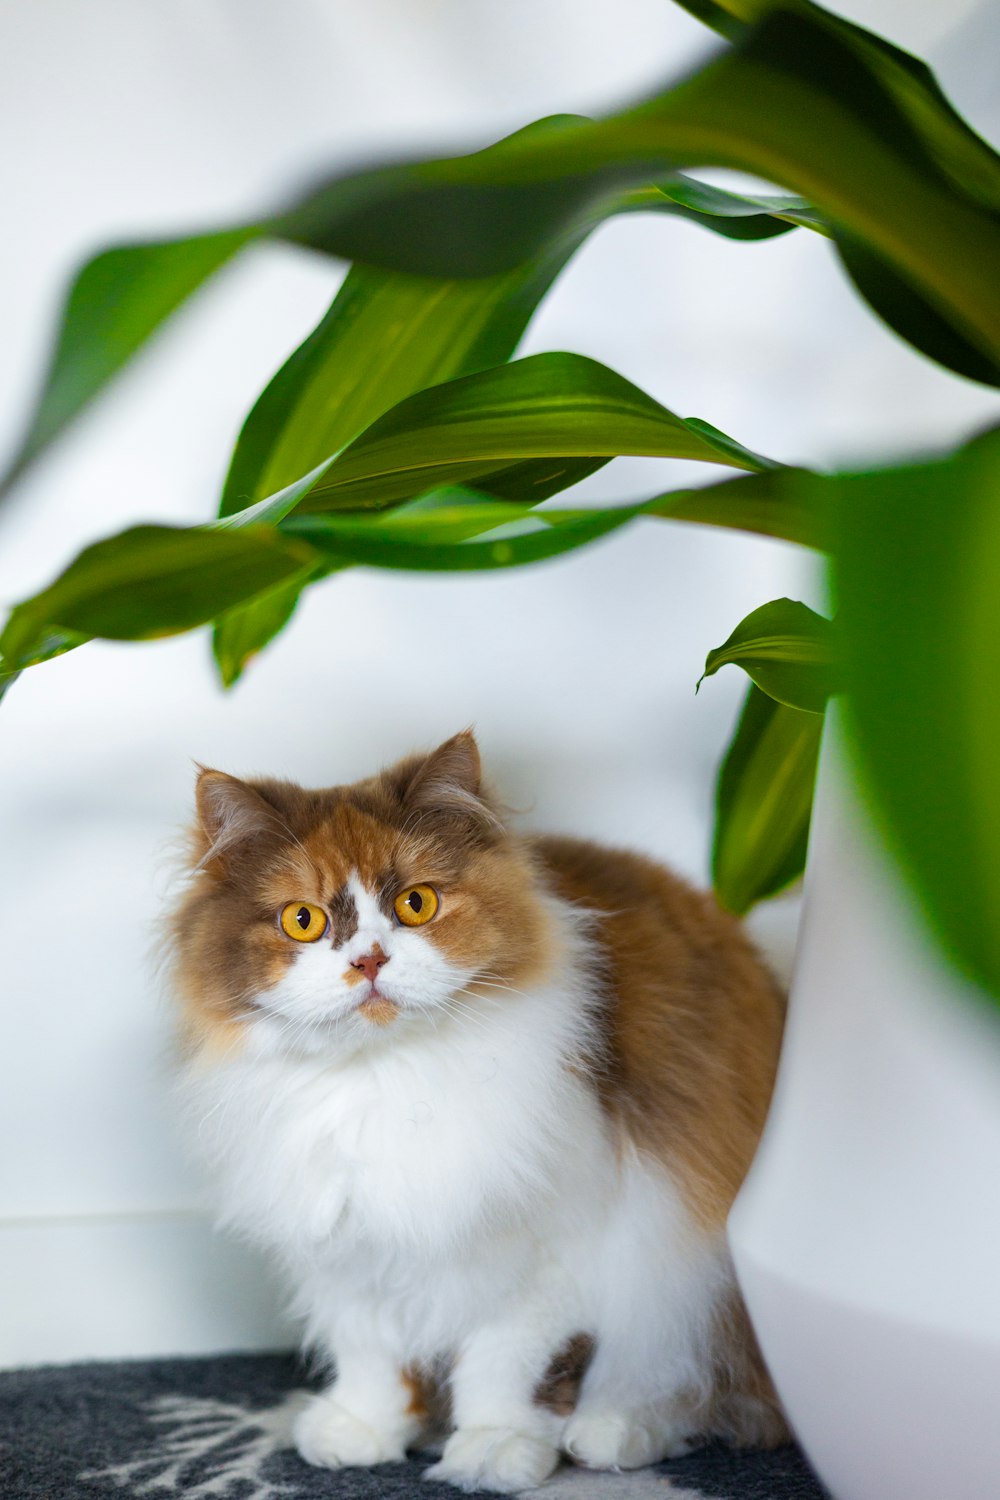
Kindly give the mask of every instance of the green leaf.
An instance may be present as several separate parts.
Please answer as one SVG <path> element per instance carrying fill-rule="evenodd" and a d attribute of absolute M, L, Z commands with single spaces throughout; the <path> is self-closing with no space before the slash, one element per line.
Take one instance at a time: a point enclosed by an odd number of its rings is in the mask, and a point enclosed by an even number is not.
<path fill-rule="evenodd" d="M 845 659 L 848 722 L 871 807 L 948 956 L 1000 1001 L 1000 496 L 1000 429 L 995 429 L 948 459 L 834 480 L 840 501 L 841 532 L 836 551 L 835 581 L 840 604 L 838 624 Z"/>
<path fill-rule="evenodd" d="M 823 228 L 810 206 L 794 198 L 745 197 L 712 188 L 678 174 L 657 185 L 647 184 L 607 197 L 557 233 L 531 266 L 497 277 L 495 285 L 460 289 L 432 286 L 425 277 L 395 276 L 354 267 L 326 318 L 284 366 L 259 399 L 240 438 L 225 489 L 221 513 L 226 514 L 287 483 L 353 437 L 394 402 L 432 382 L 507 359 L 537 303 L 582 240 L 609 214 L 646 210 L 677 215 L 730 238 L 756 240 L 779 234 L 798 224 Z M 259 239 L 284 240 L 338 256 L 330 240 L 330 213 L 335 221 L 353 194 L 334 181 L 308 193 L 289 209 L 225 231 L 151 243 L 114 246 L 91 259 L 74 279 L 61 314 L 56 347 L 29 430 L 0 485 L 0 495 L 141 348 L 177 307 L 246 244 Z M 581 117 L 559 116 L 535 122 L 509 139 L 523 143 L 588 122 Z M 423 211 L 418 202 L 410 233 L 419 241 Z M 384 398 L 377 402 L 379 364 L 386 365 Z"/>
<path fill-rule="evenodd" d="M 273 584 L 298 578 L 315 565 L 315 555 L 306 547 L 261 526 L 228 532 L 151 525 L 135 527 L 86 548 L 49 588 L 15 608 L 0 638 L 0 650 L 8 667 L 19 669 L 94 637 L 125 640 L 147 639 L 180 632 L 203 623 Z"/>
<path fill-rule="evenodd" d="M 991 382 L 1000 384 L 1000 281 L 993 271 L 1000 258 L 1000 160 L 953 112 L 927 70 L 883 42 L 812 7 L 775 11 L 741 34 L 736 46 L 697 74 L 639 106 L 594 124 L 569 123 L 541 138 L 516 137 L 471 156 L 375 170 L 329 185 L 320 196 L 326 217 L 325 246 L 353 259 L 423 274 L 480 276 L 494 274 L 538 254 L 571 224 L 579 224 L 616 195 L 685 166 L 710 163 L 750 171 L 783 185 L 814 204 L 836 240 L 866 246 L 871 261 L 887 268 L 887 290 L 872 269 L 861 289 L 878 312 L 884 295 L 898 324 L 899 282 L 926 306 L 932 325 L 942 318 L 954 329 L 957 346 L 969 345 L 989 362 Z M 906 336 L 923 338 L 915 318 Z M 285 230 L 297 233 L 294 213 Z"/>
<path fill-rule="evenodd" d="M 21 445 L 0 484 L 0 493 L 11 486 L 20 474 L 127 363 L 172 312 L 255 235 L 253 229 L 237 229 L 169 243 L 122 246 L 104 251 L 85 265 L 73 280 L 60 316 L 58 339 L 44 380 L 41 397 Z"/>
<path fill-rule="evenodd" d="M 511 472 L 527 460 L 581 457 L 593 460 L 627 453 L 686 458 L 755 470 L 774 466 L 703 423 L 679 418 L 616 373 L 580 355 L 542 354 L 435 386 L 401 402 L 340 453 L 298 504 L 297 512 L 384 507 L 443 484 L 474 482 L 507 469 L 506 495 L 511 496 Z M 525 500 L 538 499 L 537 489 L 526 484 L 512 491 Z"/>
<path fill-rule="evenodd" d="M 303 586 L 353 564 L 418 570 L 465 571 L 515 566 L 553 557 L 600 538 L 639 517 L 684 519 L 813 543 L 802 486 L 809 476 L 799 474 L 799 492 L 774 493 L 775 472 L 750 474 L 712 486 L 657 495 L 644 502 L 601 508 L 529 510 L 525 505 L 458 488 L 430 493 L 389 510 L 363 514 L 288 514 L 295 499 L 326 466 L 320 465 L 314 474 L 267 501 L 204 528 L 138 527 L 87 547 L 53 585 L 16 608 L 0 640 L 4 669 L 15 672 L 100 635 L 116 639 L 141 639 L 186 629 L 212 618 L 222 622 L 214 647 L 224 681 L 233 681 L 245 664 L 285 623 Z M 273 521 L 287 515 L 276 530 L 254 521 L 271 506 Z M 798 471 L 780 471 L 793 480 Z"/>
<path fill-rule="evenodd" d="M 704 184 L 686 185 L 678 170 L 698 163 L 735 167 L 775 180 L 816 207 L 777 207 L 774 219 L 829 229 L 862 293 L 881 316 L 925 353 L 976 379 L 1000 384 L 1000 287 L 993 269 L 1000 258 L 1000 159 L 952 109 L 924 64 L 870 34 L 803 2 L 747 25 L 767 7 L 746 0 L 722 6 L 698 0 L 693 9 L 737 37 L 737 46 L 694 76 L 643 104 L 594 124 L 570 116 L 540 123 L 469 157 L 383 168 L 329 181 L 283 212 L 228 231 L 153 245 L 115 247 L 83 268 L 67 305 L 49 380 L 8 483 L 132 355 L 177 304 L 248 240 L 268 236 L 414 275 L 490 277 L 544 256 L 614 212 L 653 206 L 651 200 L 725 233 L 737 232 L 742 216 L 726 212 Z M 238 504 L 243 480 L 237 472 L 227 504 Z"/>
<path fill-rule="evenodd" d="M 648 189 L 639 189 L 622 196 L 620 208 L 615 211 L 636 210 L 668 211 L 728 238 L 746 241 L 754 241 L 776 237 L 798 225 L 826 235 L 828 230 L 821 216 L 803 199 L 794 195 L 760 195 L 738 194 L 718 188 L 678 172 L 672 177 Z"/>
<path fill-rule="evenodd" d="M 740 40 L 768 14 L 780 10 L 793 13 L 811 27 L 822 26 L 857 52 L 902 115 L 929 157 L 948 177 L 983 203 L 1000 209 L 1000 185 L 995 152 L 969 125 L 949 101 L 925 62 L 879 35 L 805 0 L 674 0 L 696 17 L 732 41 Z"/>
<path fill-rule="evenodd" d="M 292 582 L 282 582 L 224 613 L 216 621 L 212 637 L 212 651 L 224 687 L 230 687 L 239 679 L 248 664 L 289 622 L 297 606 L 304 584 L 309 579 L 307 575 L 296 575 Z"/>
<path fill-rule="evenodd" d="M 293 514 L 280 526 L 283 533 L 301 538 L 340 567 L 354 564 L 420 571 L 477 571 L 518 566 L 555 557 L 589 543 L 639 518 L 683 519 L 750 531 L 783 539 L 812 541 L 803 519 L 805 505 L 787 504 L 761 488 L 779 475 L 750 474 L 714 486 L 665 493 L 642 502 L 601 507 L 526 510 L 522 504 L 500 502 L 467 488 L 453 486 L 396 509 L 375 514 Z M 812 477 L 790 470 L 804 481 Z"/>
<path fill-rule="evenodd" d="M 816 768 L 823 717 L 781 704 L 752 684 L 719 774 L 716 792 L 716 812 L 712 859 L 712 877 L 717 898 L 725 908 L 741 915 L 757 902 L 780 891 L 798 877 L 804 869 Z"/>
<path fill-rule="evenodd" d="M 728 479 L 713 485 L 671 492 L 647 503 L 648 512 L 672 519 L 742 530 L 825 551 L 832 545 L 831 496 L 822 476 L 798 468 L 787 467 Z"/>
<path fill-rule="evenodd" d="M 724 644 L 708 653 L 703 675 L 698 684 L 727 664 L 734 663 L 742 668 L 757 686 L 778 702 L 800 710 L 823 713 L 829 694 L 839 689 L 833 624 L 800 602 L 782 598 L 763 605 L 744 618 Z"/>
<path fill-rule="evenodd" d="M 539 264 L 480 281 L 439 282 L 361 267 L 352 268 L 322 322 L 271 380 L 249 414 L 237 442 L 219 506 L 223 518 L 277 491 L 290 496 L 298 476 L 324 463 L 393 405 L 420 389 L 509 358 L 537 304 L 579 242 L 569 239 Z M 225 687 L 234 685 L 246 665 L 288 624 L 298 599 L 293 587 L 286 586 L 227 613 L 214 627 L 213 652 Z"/>
<path fill-rule="evenodd" d="M 484 496 L 478 516 L 467 506 L 437 513 L 432 527 L 425 519 L 407 527 L 373 519 L 339 515 L 292 516 L 282 527 L 282 533 L 303 540 L 338 566 L 358 564 L 411 571 L 467 571 L 496 570 L 551 559 L 615 531 L 642 513 L 642 507 L 625 506 L 614 509 L 587 511 L 562 517 L 557 513 L 526 512 L 522 506 L 492 502 Z M 483 533 L 493 533 L 500 527 L 502 531 L 483 540 Z"/>

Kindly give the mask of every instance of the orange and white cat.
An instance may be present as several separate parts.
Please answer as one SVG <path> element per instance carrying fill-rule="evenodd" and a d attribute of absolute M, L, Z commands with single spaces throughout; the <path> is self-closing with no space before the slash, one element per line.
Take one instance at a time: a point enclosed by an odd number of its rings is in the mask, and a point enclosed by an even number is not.
<path fill-rule="evenodd" d="M 223 1220 L 275 1254 L 287 1274 L 308 1342 L 330 1360 L 336 1378 L 299 1416 L 296 1443 L 306 1461 L 332 1467 L 392 1462 L 421 1441 L 432 1386 L 447 1390 L 450 1434 L 430 1475 L 468 1489 L 518 1491 L 546 1480 L 563 1454 L 590 1468 L 641 1467 L 716 1435 L 739 1444 L 774 1445 L 788 1434 L 739 1298 L 724 1241 L 724 1219 L 757 1145 L 772 1085 L 784 1012 L 781 992 L 737 924 L 705 896 L 647 858 L 574 840 L 513 835 L 481 783 L 478 748 L 468 732 L 358 784 L 313 792 L 273 780 L 240 781 L 212 769 L 199 775 L 193 878 L 171 926 L 186 1044 L 185 1101 L 218 1179 Z"/>

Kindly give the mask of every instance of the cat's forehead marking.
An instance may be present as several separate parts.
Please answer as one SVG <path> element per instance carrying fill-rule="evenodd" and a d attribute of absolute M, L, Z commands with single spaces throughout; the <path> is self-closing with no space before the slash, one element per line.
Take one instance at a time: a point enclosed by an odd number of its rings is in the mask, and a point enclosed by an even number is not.
<path fill-rule="evenodd" d="M 359 922 L 357 904 L 353 892 L 346 883 L 330 901 L 331 935 L 333 945 L 338 948 L 347 943 L 357 930 Z"/>

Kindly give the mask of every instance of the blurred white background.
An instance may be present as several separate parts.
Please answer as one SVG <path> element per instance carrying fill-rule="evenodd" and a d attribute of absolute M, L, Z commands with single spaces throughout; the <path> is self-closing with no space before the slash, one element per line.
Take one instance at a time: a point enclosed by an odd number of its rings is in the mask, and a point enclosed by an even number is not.
<path fill-rule="evenodd" d="M 94 645 L 24 676 L 0 710 L 0 1364 L 287 1344 L 275 1289 L 256 1258 L 213 1235 L 197 1174 L 183 1162 L 170 1116 L 170 1015 L 154 970 L 156 923 L 171 889 L 171 843 L 189 811 L 193 761 L 323 784 L 349 780 L 474 722 L 494 779 L 526 823 L 635 845 L 705 879 L 713 776 L 744 686 L 735 669 L 693 693 L 705 654 L 754 606 L 780 594 L 820 599 L 812 563 L 782 544 L 651 521 L 557 564 L 474 580 L 352 572 L 313 592 L 286 633 L 229 697 L 214 683 L 205 633 L 142 647 Z M 664 0 L 175 0 L 137 7 L 126 0 L 8 2 L 1 10 L 0 107 L 3 111 L 0 444 L 12 449 L 42 368 L 60 288 L 76 260 L 109 240 L 213 227 L 280 201 L 315 169 L 397 151 L 478 146 L 545 112 L 607 110 L 683 70 L 715 45 L 712 35 Z M 667 218 L 630 217 L 600 230 L 531 324 L 523 352 L 567 347 L 603 360 L 683 414 L 700 416 L 773 457 L 821 465 L 930 450 L 997 416 L 997 396 L 942 373 L 877 324 L 847 286 L 826 243 L 802 232 L 759 245 L 732 244 Z M 0 603 L 10 604 L 49 580 L 83 543 L 137 520 L 198 521 L 212 515 L 233 438 L 258 389 L 325 310 L 344 268 L 303 252 L 256 248 L 183 312 L 117 388 L 24 483 L 0 516 Z M 854 17 L 932 58 L 950 95 L 986 135 L 1000 140 L 996 0 L 854 0 Z M 712 469 L 621 460 L 588 482 L 586 493 L 624 500 L 713 473 Z M 402 649 L 415 620 L 436 643 L 432 661 L 414 672 Z"/>

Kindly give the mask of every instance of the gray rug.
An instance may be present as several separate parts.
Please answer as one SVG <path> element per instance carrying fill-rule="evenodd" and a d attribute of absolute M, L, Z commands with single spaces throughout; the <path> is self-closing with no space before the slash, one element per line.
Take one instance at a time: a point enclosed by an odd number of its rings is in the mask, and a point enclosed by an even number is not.
<path fill-rule="evenodd" d="M 410 1500 L 455 1500 L 459 1492 L 446 1485 L 423 1483 L 421 1459 L 364 1470 L 323 1471 L 307 1466 L 290 1446 L 289 1427 L 308 1378 L 293 1357 L 232 1355 L 198 1359 L 89 1364 L 0 1373 L 0 1494 L 7 1500 L 93 1500 L 114 1496 L 188 1497 L 192 1500 Z M 681 1459 L 629 1474 L 596 1474 L 565 1466 L 537 1493 L 546 1500 L 826 1500 L 826 1494 L 794 1446 L 765 1453 L 735 1453 L 714 1445 Z"/>

